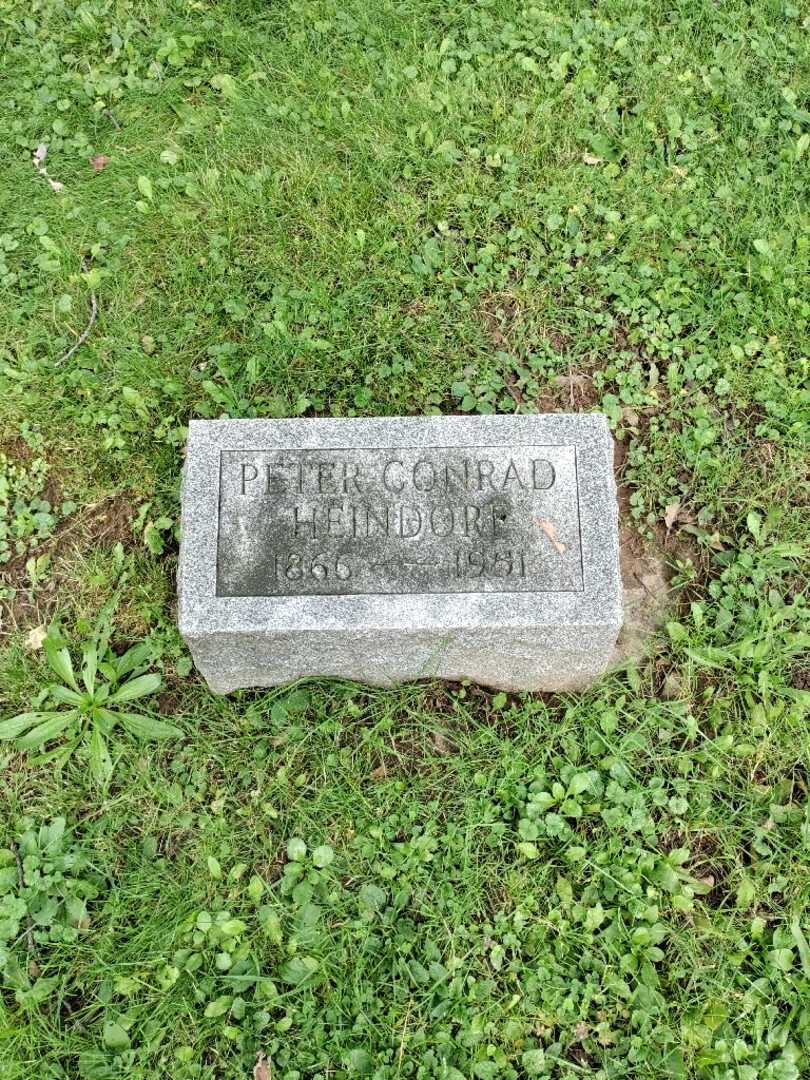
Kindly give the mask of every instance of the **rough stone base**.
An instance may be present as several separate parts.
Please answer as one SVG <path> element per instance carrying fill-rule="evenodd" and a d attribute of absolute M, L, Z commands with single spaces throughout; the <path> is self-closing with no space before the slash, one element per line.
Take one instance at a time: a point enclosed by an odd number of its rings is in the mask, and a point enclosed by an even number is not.
<path fill-rule="evenodd" d="M 484 686 L 507 691 L 572 691 L 584 689 L 603 673 L 613 655 L 615 627 L 603 626 L 560 629 L 460 630 L 453 632 L 398 631 L 306 632 L 270 635 L 258 640 L 255 635 L 223 634 L 187 640 L 196 664 L 214 693 L 224 694 L 245 687 L 269 687 L 310 676 L 349 678 L 369 685 L 388 686 L 421 678 L 438 678 L 456 681 L 470 679 Z"/>

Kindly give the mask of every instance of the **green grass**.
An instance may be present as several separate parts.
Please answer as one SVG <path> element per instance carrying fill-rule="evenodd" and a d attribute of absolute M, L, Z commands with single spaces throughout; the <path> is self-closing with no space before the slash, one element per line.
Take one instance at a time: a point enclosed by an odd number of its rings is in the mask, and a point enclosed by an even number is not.
<path fill-rule="evenodd" d="M 56 617 L 72 641 L 88 640 L 108 604 L 115 654 L 144 639 L 165 687 L 145 704 L 187 733 L 183 742 L 139 743 L 125 733 L 110 738 L 112 780 L 94 782 L 87 747 L 47 762 L 0 743 L 0 1077 L 105 1078 L 328 1078 L 696 1077 L 717 1080 L 796 1080 L 810 1071 L 810 805 L 808 751 L 807 475 L 810 229 L 810 22 L 801 4 L 761 1 L 524 5 L 507 0 L 336 2 L 11 0 L 0 14 L 0 560 L 2 717 L 46 706 L 51 678 L 35 632 Z M 386 692 L 333 682 L 214 699 L 195 676 L 175 628 L 173 602 L 182 451 L 189 417 L 521 412 L 568 408 L 605 410 L 626 452 L 622 477 L 628 523 L 677 562 L 671 618 L 645 661 L 576 698 L 507 697 L 468 687 L 420 684 Z M 63 359 L 90 320 L 91 293 L 100 310 L 84 345 Z M 66 835 L 49 846 L 41 827 L 63 817 Z M 44 166 L 60 192 L 31 163 L 38 144 L 48 144 Z"/>

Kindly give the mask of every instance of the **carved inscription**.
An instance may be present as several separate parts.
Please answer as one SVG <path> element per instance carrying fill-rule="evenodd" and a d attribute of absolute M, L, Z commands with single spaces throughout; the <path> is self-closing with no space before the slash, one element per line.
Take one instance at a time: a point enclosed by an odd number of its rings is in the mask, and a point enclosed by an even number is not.
<path fill-rule="evenodd" d="M 569 446 L 489 446 L 227 451 L 221 452 L 217 591 L 220 596 L 326 595 L 376 593 L 548 591 L 574 592 L 583 589 L 575 447 Z"/>

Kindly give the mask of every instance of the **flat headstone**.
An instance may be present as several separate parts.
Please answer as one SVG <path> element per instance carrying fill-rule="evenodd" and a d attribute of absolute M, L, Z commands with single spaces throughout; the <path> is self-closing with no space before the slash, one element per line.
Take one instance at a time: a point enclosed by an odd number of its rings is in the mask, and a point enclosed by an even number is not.
<path fill-rule="evenodd" d="M 508 690 L 566 690 L 586 687 L 607 668 L 622 620 L 617 501 L 612 465 L 613 443 L 603 415 L 530 416 L 190 421 L 183 489 L 179 587 L 179 625 L 197 666 L 215 692 L 274 685 L 303 676 L 340 676 L 382 686 L 421 677 L 465 679 Z"/>

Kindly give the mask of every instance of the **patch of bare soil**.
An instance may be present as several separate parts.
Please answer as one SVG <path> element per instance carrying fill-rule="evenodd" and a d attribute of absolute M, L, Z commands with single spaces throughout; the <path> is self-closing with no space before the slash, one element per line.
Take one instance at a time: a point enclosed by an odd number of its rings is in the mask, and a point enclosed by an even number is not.
<path fill-rule="evenodd" d="M 38 587 L 36 594 L 31 590 L 27 565 L 30 560 L 46 555 L 53 557 L 57 549 L 59 535 L 64 524 L 56 526 L 54 533 L 40 544 L 16 555 L 0 567 L 0 588 L 7 598 L 0 597 L 0 640 L 20 628 L 38 625 L 48 620 L 54 609 L 53 584 L 53 574 Z M 47 475 L 45 487 L 40 496 L 56 508 L 62 498 L 62 489 L 58 479 L 52 472 Z M 30 449 L 22 439 L 16 439 L 4 444 L 4 451 L 17 462 L 29 461 L 32 456 Z"/>
<path fill-rule="evenodd" d="M 522 319 L 522 310 L 519 299 L 513 294 L 507 291 L 487 294 L 481 300 L 479 312 L 487 334 L 497 349 L 507 352 L 512 351 L 512 338 L 514 329 Z"/>
<path fill-rule="evenodd" d="M 600 395 L 594 385 L 592 377 L 582 369 L 570 365 L 567 373 L 556 376 L 542 392 L 536 403 L 538 409 L 543 412 L 590 412 L 600 403 Z"/>
<path fill-rule="evenodd" d="M 569 363 L 567 371 L 556 376 L 532 403 L 540 412 L 588 412 L 599 403 L 600 395 L 594 386 L 592 377 L 582 367 Z M 526 330 L 526 318 L 519 299 L 512 292 L 504 291 L 485 295 L 480 304 L 479 313 L 488 337 L 497 350 L 516 356 L 515 338 Z M 531 330 L 547 342 L 551 349 L 562 357 L 568 356 L 571 350 L 571 342 L 568 336 L 557 328 L 538 325 Z M 511 385 L 508 372 L 505 376 L 508 391 L 519 404 L 525 404 L 523 395 L 516 385 Z"/>
<path fill-rule="evenodd" d="M 136 510 L 134 502 L 124 493 L 87 506 L 58 524 L 52 536 L 36 547 L 11 560 L 0 569 L 0 584 L 11 593 L 9 598 L 0 600 L 0 640 L 17 631 L 49 623 L 56 611 L 62 591 L 70 587 L 70 572 L 71 556 L 101 546 L 112 546 L 116 543 L 132 544 L 133 540 L 131 524 Z M 51 562 L 46 578 L 33 589 L 26 568 L 29 559 L 49 555 Z M 50 476 L 44 496 L 54 505 L 58 505 L 62 495 L 58 480 Z"/>
<path fill-rule="evenodd" d="M 177 688 L 168 687 L 161 692 L 156 699 L 157 709 L 161 716 L 167 717 L 176 715 L 182 711 L 183 703 L 183 696 Z"/>
<path fill-rule="evenodd" d="M 668 851 L 678 848 L 686 847 L 689 851 L 689 856 L 683 867 L 703 885 L 707 892 L 701 896 L 702 902 L 709 907 L 718 908 L 723 907 L 731 898 L 733 891 L 729 878 L 730 867 L 725 859 L 717 837 L 707 832 L 687 834 L 677 830 L 662 839 L 662 847 Z"/>
<path fill-rule="evenodd" d="M 631 515 L 631 487 L 623 480 L 626 447 L 620 442 L 616 444 L 615 466 L 620 520 L 620 563 L 623 585 L 624 623 L 617 644 L 613 662 L 616 667 L 630 661 L 638 663 L 649 654 L 651 640 L 673 613 L 674 602 L 670 584 L 672 576 L 670 565 L 677 559 L 691 559 L 696 566 L 701 565 L 702 558 L 696 545 L 662 522 L 653 529 L 655 540 L 649 540 L 642 536 L 633 523 Z M 667 697 L 678 692 L 675 684 L 663 687 Z"/>
<path fill-rule="evenodd" d="M 17 436 L 0 440 L 0 454 L 4 454 L 9 460 L 20 462 L 29 461 L 33 456 L 31 449 L 21 436 Z"/>
<path fill-rule="evenodd" d="M 629 661 L 638 663 L 648 654 L 651 639 L 667 620 L 671 605 L 670 588 L 670 574 L 665 559 L 651 545 L 645 547 L 638 533 L 627 524 L 620 527 L 620 561 L 623 589 L 624 621 L 617 643 L 613 663 L 618 666 Z"/>
<path fill-rule="evenodd" d="M 84 538 L 86 546 L 93 547 L 104 544 L 113 545 L 119 542 L 125 545 L 131 544 L 133 540 L 132 523 L 138 508 L 127 494 L 119 494 L 87 509 L 93 513 L 87 520 Z"/>

